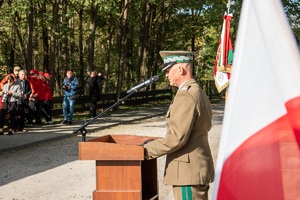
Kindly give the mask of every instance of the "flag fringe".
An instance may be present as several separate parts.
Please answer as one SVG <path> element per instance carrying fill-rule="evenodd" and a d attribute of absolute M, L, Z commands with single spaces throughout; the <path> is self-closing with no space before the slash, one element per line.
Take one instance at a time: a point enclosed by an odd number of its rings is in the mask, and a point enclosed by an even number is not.
<path fill-rule="evenodd" d="M 231 73 L 231 68 L 230 68 L 227 66 L 218 66 L 217 69 L 219 72 L 230 73 Z"/>
<path fill-rule="evenodd" d="M 220 93 L 226 88 L 227 88 L 228 85 L 229 87 L 230 81 L 226 82 L 224 85 L 220 86 L 219 86 L 217 82 L 215 80 L 215 85 L 219 93 Z"/>

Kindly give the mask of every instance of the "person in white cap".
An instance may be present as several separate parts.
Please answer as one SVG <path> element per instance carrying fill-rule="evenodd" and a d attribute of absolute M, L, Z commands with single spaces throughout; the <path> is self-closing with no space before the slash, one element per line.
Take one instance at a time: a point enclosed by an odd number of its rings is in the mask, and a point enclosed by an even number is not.
<path fill-rule="evenodd" d="M 165 66 L 162 70 L 166 72 L 166 77 L 169 81 L 171 86 L 179 88 L 166 115 L 167 124 L 165 137 L 151 141 L 146 142 L 143 144 L 146 159 L 151 159 L 166 155 L 166 161 L 164 177 L 164 183 L 173 186 L 173 191 L 175 200 L 208 200 L 209 183 L 213 182 L 214 176 L 214 166 L 210 148 L 208 141 L 208 133 L 212 126 L 212 110 L 210 102 L 207 96 L 192 76 L 193 66 L 193 58 L 194 52 L 184 51 L 161 51 L 160 54 L 164 61 Z"/>

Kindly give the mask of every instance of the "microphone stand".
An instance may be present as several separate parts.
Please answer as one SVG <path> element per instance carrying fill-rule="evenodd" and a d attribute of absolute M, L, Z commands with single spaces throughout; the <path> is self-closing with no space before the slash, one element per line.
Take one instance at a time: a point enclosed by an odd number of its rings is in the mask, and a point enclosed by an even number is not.
<path fill-rule="evenodd" d="M 72 134 L 74 135 L 78 133 L 79 131 L 82 135 L 82 141 L 85 142 L 86 140 L 86 138 L 87 130 L 84 128 L 93 122 L 98 118 L 102 117 L 105 114 L 110 110 L 114 108 L 120 104 L 124 104 L 124 101 L 136 92 L 137 92 L 137 88 L 136 90 L 134 90 L 129 93 L 124 97 L 121 99 L 120 99 L 115 103 L 111 106 L 106 109 L 101 113 L 99 114 L 95 117 L 89 121 L 84 124 L 80 127 L 78 129 L 74 130 Z"/>

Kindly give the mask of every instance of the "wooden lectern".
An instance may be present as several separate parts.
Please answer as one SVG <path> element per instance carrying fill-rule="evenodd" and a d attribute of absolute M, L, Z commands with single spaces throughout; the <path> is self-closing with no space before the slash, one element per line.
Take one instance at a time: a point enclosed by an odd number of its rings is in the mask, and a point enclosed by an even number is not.
<path fill-rule="evenodd" d="M 156 159 L 150 160 L 144 160 L 144 151 L 143 147 L 138 145 L 150 139 L 157 139 L 153 137 L 127 135 L 108 135 L 101 137 L 84 142 L 79 142 L 79 160 L 96 160 L 96 189 L 93 193 L 93 200 L 157 200 L 158 198 L 157 163 Z"/>

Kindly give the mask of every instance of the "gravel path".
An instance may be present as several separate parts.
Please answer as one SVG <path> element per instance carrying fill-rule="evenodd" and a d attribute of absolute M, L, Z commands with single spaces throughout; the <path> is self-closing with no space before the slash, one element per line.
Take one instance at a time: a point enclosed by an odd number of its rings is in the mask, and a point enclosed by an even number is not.
<path fill-rule="evenodd" d="M 92 193 L 95 188 L 95 161 L 78 161 L 78 144 L 81 140 L 81 136 L 74 136 L 24 148 L 17 150 L 6 152 L 0 154 L 0 200 L 57 200 L 76 199 L 85 200 L 92 199 Z M 126 124 L 113 127 L 98 131 L 92 134 L 87 136 L 87 140 L 97 137 L 109 134 L 125 134 L 138 135 L 157 136 L 162 137 L 165 129 L 165 121 L 163 116 L 153 117 L 153 118 L 135 123 Z M 222 124 L 223 110 L 224 105 L 214 105 L 213 127 L 209 135 L 209 139 L 214 159 L 216 159 Z M 163 185 L 162 180 L 165 157 L 158 158 L 159 195 L 161 200 L 173 200 L 170 186 Z"/>

